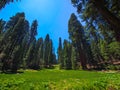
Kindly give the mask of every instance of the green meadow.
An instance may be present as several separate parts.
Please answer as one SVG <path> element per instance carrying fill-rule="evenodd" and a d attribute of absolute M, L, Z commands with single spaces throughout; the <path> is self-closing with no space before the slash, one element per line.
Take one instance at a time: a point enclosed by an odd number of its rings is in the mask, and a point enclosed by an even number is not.
<path fill-rule="evenodd" d="M 0 90 L 120 90 L 120 0 L 0 0 Z"/>
<path fill-rule="evenodd" d="M 92 71 L 68 70 L 49 69 L 45 69 L 43 70 L 38 71 L 34 70 L 27 70 L 22 73 L 12 74 L 0 74 L 0 90 L 120 90 L 120 73 L 118 72 L 108 72 Z"/>

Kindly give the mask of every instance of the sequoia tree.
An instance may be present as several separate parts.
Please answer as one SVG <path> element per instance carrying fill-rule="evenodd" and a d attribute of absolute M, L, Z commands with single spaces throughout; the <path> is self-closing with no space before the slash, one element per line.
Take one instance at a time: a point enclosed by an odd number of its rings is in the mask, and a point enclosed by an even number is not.
<path fill-rule="evenodd" d="M 86 21 L 87 25 L 87 28 L 91 28 L 89 27 L 94 26 L 96 28 L 100 28 L 100 24 L 104 24 L 102 25 L 106 24 L 109 28 L 109 30 L 111 30 L 115 32 L 115 34 L 116 40 L 120 42 L 120 24 L 119 26 L 120 22 L 120 13 L 119 15 L 120 9 L 120 4 L 119 0 L 71 0 L 72 4 L 76 7 L 77 7 L 77 12 L 81 15 L 83 20 Z"/>
<path fill-rule="evenodd" d="M 77 51 L 79 55 L 79 60 L 81 63 L 81 65 L 83 69 L 87 69 L 87 65 L 86 67 L 87 61 L 86 52 L 85 49 L 86 49 L 85 45 L 86 47 L 85 42 L 86 42 L 85 39 L 84 32 L 83 28 L 81 24 L 77 19 L 77 18 L 74 13 L 72 13 L 70 18 L 68 26 L 69 28 L 69 37 L 71 40 L 74 47 L 77 48 Z"/>

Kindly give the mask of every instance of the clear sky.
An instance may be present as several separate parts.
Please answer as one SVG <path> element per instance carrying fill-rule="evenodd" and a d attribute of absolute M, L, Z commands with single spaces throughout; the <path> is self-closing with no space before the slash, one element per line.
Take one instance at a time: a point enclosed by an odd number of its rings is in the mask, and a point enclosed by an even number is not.
<path fill-rule="evenodd" d="M 53 41 L 53 43 L 56 50 L 58 46 L 59 37 L 61 37 L 63 41 L 63 39 L 68 39 L 68 21 L 70 17 L 71 13 L 75 12 L 75 10 L 73 6 L 71 4 L 71 0 L 21 0 L 21 2 L 17 2 L 11 3 L 8 5 L 6 5 L 6 7 L 0 11 L 0 18 L 2 18 L 7 21 L 10 17 L 14 15 L 18 12 L 25 12 L 26 18 L 30 23 L 35 19 L 39 20 L 38 21 L 39 26 L 38 27 L 38 33 L 37 38 L 40 37 L 41 37 L 45 38 L 46 34 L 49 34 L 51 38 Z"/>

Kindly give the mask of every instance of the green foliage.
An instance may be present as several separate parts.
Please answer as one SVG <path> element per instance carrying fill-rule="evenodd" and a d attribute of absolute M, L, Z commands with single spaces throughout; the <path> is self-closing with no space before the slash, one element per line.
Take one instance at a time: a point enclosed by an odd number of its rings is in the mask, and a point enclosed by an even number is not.
<path fill-rule="evenodd" d="M 120 10 L 120 6 L 119 8 L 120 4 L 118 2 L 120 1 L 116 0 L 98 0 L 100 1 L 96 0 L 71 0 L 71 1 L 73 5 L 73 6 L 77 8 L 77 11 L 83 21 L 85 21 L 86 25 L 85 25 L 87 30 L 91 32 L 90 30 L 93 29 L 97 31 L 99 30 L 97 29 L 101 29 L 103 30 L 104 28 L 104 31 L 113 31 L 115 32 L 114 36 L 115 35 L 116 40 L 120 41 L 120 30 L 119 32 L 120 26 L 119 27 L 120 20 L 120 16 L 119 12 Z M 94 32 L 93 33 L 94 35 Z"/>
<path fill-rule="evenodd" d="M 61 70 L 64 66 L 63 54 L 62 41 L 60 37 L 59 39 L 59 44 L 57 52 L 58 56 L 58 63 L 60 64 L 60 68 Z"/>
<path fill-rule="evenodd" d="M 75 50 L 75 47 L 72 46 L 71 58 L 72 68 L 73 70 L 77 69 L 77 54 Z"/>
<path fill-rule="evenodd" d="M 14 1 L 21 1 L 19 0 L 1 0 L 0 3 L 0 10 L 6 6 L 8 4 Z"/>
<path fill-rule="evenodd" d="M 51 69 L 47 70 L 46 69 L 44 70 L 39 71 L 31 70 L 27 70 L 23 73 L 19 74 L 0 74 L 0 90 L 16 90 L 14 89 L 21 90 L 25 90 L 23 89 L 30 90 L 64 90 L 119 90 L 120 88 L 120 74 L 118 73 L 111 73 L 113 72 L 108 73 L 98 72 L 80 71 L 68 70 L 70 71 L 64 70 Z"/>
<path fill-rule="evenodd" d="M 71 44 L 66 40 L 64 40 L 63 54 L 64 65 L 64 69 L 72 69 L 71 56 Z"/>
<path fill-rule="evenodd" d="M 36 34 L 37 36 L 37 28 L 38 24 L 37 20 L 34 20 L 31 26 L 30 33 L 30 42 L 33 42 L 35 39 Z"/>
<path fill-rule="evenodd" d="M 20 63 L 19 60 L 21 57 L 22 52 L 21 52 L 20 48 L 21 50 L 21 46 L 22 40 L 23 40 L 25 35 L 26 35 L 26 32 L 24 28 L 24 22 L 25 18 L 24 13 L 17 13 L 15 16 L 11 17 L 11 18 L 7 23 L 5 27 L 5 32 L 1 34 L 3 35 L 2 37 L 1 44 L 1 48 L 2 46 L 0 53 L 4 53 L 5 55 L 6 56 L 2 58 L 3 63 L 2 67 L 2 71 L 8 71 L 6 70 L 10 69 L 15 72 L 17 71 L 15 70 L 17 70 Z M 17 61 L 16 59 L 17 56 Z M 14 66 L 14 71 L 13 69 Z"/>
<path fill-rule="evenodd" d="M 5 31 L 3 31 L 5 27 L 4 27 L 6 22 L 1 19 L 0 20 L 0 36 L 3 32 Z"/>
<path fill-rule="evenodd" d="M 54 53 L 53 49 L 53 45 L 52 41 L 49 36 L 49 34 L 47 34 L 44 41 L 43 48 L 43 66 L 46 68 L 50 68 L 54 62 L 54 58 L 53 58 L 55 54 Z"/>
<path fill-rule="evenodd" d="M 120 65 L 108 65 L 106 68 L 106 69 L 111 70 L 120 70 Z"/>
<path fill-rule="evenodd" d="M 5 72 L 11 72 L 16 73 L 19 68 L 24 68 L 24 69 L 28 68 L 33 69 L 39 69 L 43 67 L 43 66 L 52 67 L 52 64 L 56 62 L 56 58 L 55 53 L 53 50 L 53 45 L 52 41 L 49 36 L 50 35 L 47 35 L 45 40 L 42 39 L 44 38 L 38 38 L 38 41 L 35 36 L 37 35 L 37 28 L 38 24 L 37 20 L 35 20 L 33 21 L 31 26 L 29 26 L 29 22 L 25 19 L 25 14 L 23 13 L 17 13 L 16 15 L 11 17 L 9 21 L 5 23 L 5 21 L 1 20 L 0 21 L 0 56 L 0 71 Z"/>
<path fill-rule="evenodd" d="M 25 59 L 26 63 L 26 67 L 29 68 L 33 69 L 34 67 L 34 63 L 35 51 L 35 41 L 36 43 L 35 39 L 30 45 L 30 46 L 27 52 Z"/>
<path fill-rule="evenodd" d="M 100 45 L 101 54 L 105 60 L 109 60 L 109 59 L 108 46 L 106 42 L 105 41 L 101 41 L 100 43 L 101 47 Z"/>
<path fill-rule="evenodd" d="M 87 52 L 86 48 L 87 49 L 86 45 L 86 41 L 83 27 L 81 23 L 79 21 L 74 13 L 72 13 L 70 18 L 69 21 L 68 26 L 69 30 L 68 28 L 69 36 L 70 40 L 71 38 L 72 44 L 76 49 L 76 53 L 77 52 L 79 56 L 78 59 L 79 57 L 79 62 L 80 62 L 83 69 L 84 69 L 88 68 L 86 67 L 87 59 L 86 54 L 87 54 L 86 50 Z"/>
<path fill-rule="evenodd" d="M 102 63 L 103 65 L 101 66 L 108 66 L 104 64 L 106 63 L 104 62 L 108 62 L 120 60 L 119 49 L 120 46 L 116 41 L 120 42 L 120 25 L 119 27 L 120 19 L 120 15 L 118 12 L 120 11 L 119 7 L 120 5 L 118 2 L 118 0 L 71 0 L 73 6 L 76 7 L 78 14 L 80 17 L 80 21 L 83 20 L 84 22 L 83 26 L 84 24 L 85 33 L 82 37 L 84 37 L 84 35 L 87 39 L 87 45 L 83 44 L 83 47 L 88 46 L 88 48 L 83 50 L 87 51 L 85 52 L 88 59 L 88 61 L 87 61 L 89 65 L 94 66 L 99 68 L 98 64 Z M 75 35 L 80 37 L 81 35 L 75 34 L 76 33 L 71 33 L 75 28 L 79 24 L 73 24 L 76 22 L 74 16 L 75 15 L 70 15 L 73 16 L 69 21 L 69 30 L 70 38 L 72 41 L 72 43 L 76 39 L 70 36 L 75 36 Z M 80 29 L 81 29 L 81 27 L 79 27 L 75 30 Z M 71 22 L 74 21 L 74 22 L 72 25 Z M 79 45 L 81 44 L 76 44 Z"/>
<path fill-rule="evenodd" d="M 118 59 L 120 59 L 120 42 L 113 42 L 108 45 L 109 49 L 110 56 L 111 54 L 113 56 L 113 58 Z"/>
<path fill-rule="evenodd" d="M 41 38 L 39 39 L 38 39 L 36 47 L 36 55 L 35 59 L 37 62 L 36 63 L 38 67 L 39 65 L 39 68 L 42 68 L 43 60 L 43 39 Z M 40 64 L 41 64 L 41 65 L 40 66 Z"/>

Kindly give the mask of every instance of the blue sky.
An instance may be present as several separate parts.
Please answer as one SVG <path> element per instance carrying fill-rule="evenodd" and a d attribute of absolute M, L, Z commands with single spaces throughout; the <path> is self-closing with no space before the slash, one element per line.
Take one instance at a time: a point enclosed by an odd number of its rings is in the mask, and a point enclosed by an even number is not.
<path fill-rule="evenodd" d="M 75 10 L 73 6 L 72 6 L 70 1 L 72 0 L 21 0 L 21 2 L 17 2 L 11 3 L 8 5 L 6 5 L 6 7 L 0 11 L 0 18 L 2 18 L 7 21 L 10 17 L 14 15 L 18 12 L 25 12 L 26 18 L 30 23 L 35 19 L 37 19 L 39 24 L 38 29 L 38 33 L 37 38 L 40 37 L 41 37 L 45 38 L 46 34 L 49 34 L 51 38 L 53 41 L 55 49 L 57 49 L 58 45 L 59 37 L 61 37 L 63 41 L 63 39 L 68 39 L 68 21 L 70 17 L 71 13 L 75 12 Z"/>

